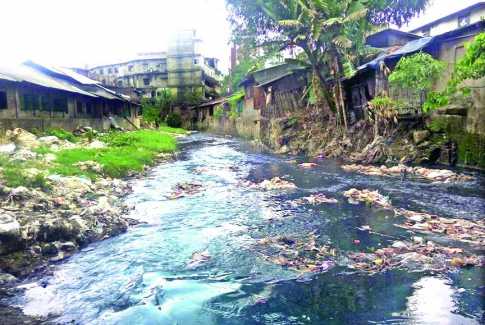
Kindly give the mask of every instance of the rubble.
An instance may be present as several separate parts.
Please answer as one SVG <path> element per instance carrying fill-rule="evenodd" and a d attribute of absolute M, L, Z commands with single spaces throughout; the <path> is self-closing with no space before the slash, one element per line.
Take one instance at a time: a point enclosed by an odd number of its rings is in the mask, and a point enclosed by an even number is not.
<path fill-rule="evenodd" d="M 316 193 L 318 194 L 313 194 L 307 197 L 300 198 L 289 202 L 294 206 L 296 206 L 306 204 L 310 204 L 314 205 L 321 204 L 333 204 L 338 203 L 338 200 L 331 198 L 326 197 L 325 195 L 321 193 Z"/>
<path fill-rule="evenodd" d="M 375 250 L 373 253 L 355 252 L 349 253 L 347 257 L 349 261 L 348 267 L 359 270 L 372 273 L 380 272 L 391 269 L 400 268 L 418 272 L 425 271 L 445 271 L 451 268 L 456 267 L 478 266 L 483 267 L 485 262 L 482 257 L 466 253 L 460 248 L 455 248 L 437 245 L 429 241 L 426 243 L 414 243 L 402 241 L 396 241 L 391 246 Z"/>
<path fill-rule="evenodd" d="M 391 167 L 387 167 L 383 165 L 379 167 L 370 165 L 363 165 L 352 164 L 341 166 L 344 171 L 351 172 L 355 172 L 372 176 L 398 176 L 405 177 L 409 175 L 412 176 L 429 180 L 435 182 L 442 182 L 446 183 L 453 182 L 462 182 L 471 181 L 475 178 L 467 175 L 455 173 L 449 170 L 441 169 L 431 169 L 420 167 L 410 167 L 403 165 L 399 165 Z"/>
<path fill-rule="evenodd" d="M 17 147 L 31 149 L 39 147 L 40 143 L 35 135 L 23 129 L 19 128 L 16 128 L 12 130 L 7 130 L 6 134 L 6 138 L 14 143 Z"/>

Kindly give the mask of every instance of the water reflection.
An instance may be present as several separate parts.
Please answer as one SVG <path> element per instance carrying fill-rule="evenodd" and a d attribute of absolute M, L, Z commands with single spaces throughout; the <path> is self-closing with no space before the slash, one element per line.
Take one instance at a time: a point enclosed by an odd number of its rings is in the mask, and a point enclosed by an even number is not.
<path fill-rule="evenodd" d="M 458 295 L 457 290 L 453 289 L 449 282 L 443 278 L 433 277 L 424 277 L 419 280 L 413 285 L 414 291 L 412 295 L 408 298 L 406 314 L 413 324 L 434 324 L 439 325 L 454 324 L 479 324 L 479 322 L 465 317 L 461 315 L 456 314 L 457 308 L 456 300 Z"/>

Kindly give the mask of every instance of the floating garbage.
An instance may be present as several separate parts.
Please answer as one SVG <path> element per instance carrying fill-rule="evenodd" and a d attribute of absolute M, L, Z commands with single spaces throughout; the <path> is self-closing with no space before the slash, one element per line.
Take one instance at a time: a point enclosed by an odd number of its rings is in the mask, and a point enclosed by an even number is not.
<path fill-rule="evenodd" d="M 413 243 L 405 241 L 395 241 L 391 246 L 379 249 L 372 253 L 358 252 L 349 253 L 347 257 L 350 261 L 348 267 L 372 273 L 385 271 L 390 269 L 401 268 L 411 271 L 446 271 L 453 267 L 467 267 L 478 266 L 483 267 L 485 262 L 482 257 L 466 253 L 460 248 L 456 248 L 437 245 L 430 241 L 426 243 Z"/>
<path fill-rule="evenodd" d="M 324 272 L 336 265 L 330 258 L 336 255 L 335 249 L 327 245 L 317 245 L 315 234 L 310 234 L 310 236 L 304 240 L 301 240 L 285 236 L 267 237 L 259 240 L 254 247 L 259 256 L 268 262 L 288 268 L 301 273 L 314 272 Z"/>
<path fill-rule="evenodd" d="M 392 208 L 390 200 L 386 197 L 380 194 L 377 190 L 373 191 L 366 189 L 360 190 L 353 188 L 344 192 L 344 196 L 348 198 L 349 203 L 356 204 L 359 202 L 364 202 L 376 206 L 386 208 Z"/>
<path fill-rule="evenodd" d="M 279 177 L 275 177 L 269 180 L 265 180 L 260 183 L 255 185 L 256 187 L 267 190 L 286 189 L 295 189 L 296 185 L 293 183 L 285 180 Z"/>
<path fill-rule="evenodd" d="M 409 167 L 404 165 L 400 165 L 391 167 L 381 166 L 380 167 L 368 165 L 362 165 L 353 164 L 349 165 L 343 165 L 342 169 L 348 172 L 355 172 L 367 175 L 376 176 L 398 176 L 405 177 L 409 175 L 430 180 L 434 182 L 442 182 L 446 183 L 451 182 L 460 182 L 471 181 L 475 178 L 467 175 L 455 173 L 449 170 L 441 169 L 431 169 L 420 167 Z"/>
<path fill-rule="evenodd" d="M 395 225 L 405 229 L 426 233 L 433 233 L 446 235 L 450 239 L 472 244 L 483 247 L 485 244 L 485 220 L 480 220 L 476 222 L 462 219 L 449 218 L 445 218 L 421 212 L 416 212 L 404 209 L 395 209 L 395 214 L 403 216 L 407 219 L 404 224 Z"/>
<path fill-rule="evenodd" d="M 188 195 L 193 195 L 198 193 L 202 191 L 203 189 L 203 185 L 199 183 L 193 182 L 182 182 L 184 183 L 180 183 L 176 184 L 174 188 L 172 193 L 167 197 L 170 199 L 176 199 L 187 196 Z"/>
<path fill-rule="evenodd" d="M 187 264 L 186 268 L 189 269 L 193 269 L 198 267 L 204 264 L 209 261 L 211 257 L 208 251 L 206 250 L 200 252 L 198 251 L 194 252 L 192 255 L 191 259 Z"/>
<path fill-rule="evenodd" d="M 292 201 L 290 203 L 295 206 L 306 204 L 310 204 L 314 205 L 321 204 L 333 204 L 338 203 L 338 200 L 331 198 L 326 197 L 324 194 L 320 193 L 316 194 L 313 194 L 307 197 L 300 198 Z"/>
<path fill-rule="evenodd" d="M 453 240 L 480 246 L 485 245 L 485 221 L 481 220 L 476 222 L 457 218 L 445 218 L 423 212 L 417 212 L 399 208 L 394 208 L 388 198 L 380 194 L 377 190 L 373 191 L 365 189 L 363 191 L 353 188 L 343 193 L 348 198 L 350 203 L 365 202 L 372 205 L 390 210 L 392 209 L 396 215 L 404 216 L 406 220 L 404 224 L 396 224 L 395 226 L 409 230 L 425 233 L 431 233 L 444 235 Z"/>
<path fill-rule="evenodd" d="M 302 163 L 298 165 L 299 167 L 304 168 L 313 168 L 318 166 L 318 164 L 309 162 L 310 163 Z"/>

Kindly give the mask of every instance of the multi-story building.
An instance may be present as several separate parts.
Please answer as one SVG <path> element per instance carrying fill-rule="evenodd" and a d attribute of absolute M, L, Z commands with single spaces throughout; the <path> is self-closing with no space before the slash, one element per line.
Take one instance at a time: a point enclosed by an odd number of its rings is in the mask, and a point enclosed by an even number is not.
<path fill-rule="evenodd" d="M 205 99 L 210 99 L 216 97 L 221 74 L 217 67 L 218 59 L 214 58 L 207 58 L 202 55 L 199 49 L 200 40 L 196 38 L 195 30 L 179 32 L 170 40 L 167 52 L 142 53 L 135 59 L 124 62 L 94 67 L 88 70 L 88 76 L 109 87 L 113 87 L 126 93 L 132 90 L 149 98 L 155 97 L 164 89 L 170 89 L 173 93 L 180 97 L 188 93 L 198 93 Z"/>
<path fill-rule="evenodd" d="M 485 20 L 485 2 L 478 2 L 478 3 L 448 15 L 409 31 L 411 33 L 421 36 L 436 36 L 461 28 L 474 24 L 481 21 Z"/>

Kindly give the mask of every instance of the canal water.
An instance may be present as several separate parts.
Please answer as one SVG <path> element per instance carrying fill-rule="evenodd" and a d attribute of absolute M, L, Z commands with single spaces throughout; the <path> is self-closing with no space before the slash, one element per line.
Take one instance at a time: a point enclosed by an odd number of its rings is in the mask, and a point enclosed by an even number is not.
<path fill-rule="evenodd" d="M 478 219 L 485 215 L 485 190 L 480 180 L 468 184 L 438 185 L 422 181 L 366 176 L 343 172 L 335 161 L 323 160 L 314 169 L 303 169 L 288 158 L 255 151 L 242 141 L 201 134 L 195 134 L 180 141 L 181 154 L 177 161 L 156 166 L 145 178 L 133 181 L 134 191 L 126 200 L 135 207 L 130 217 L 146 222 L 129 230 L 126 234 L 91 245 L 57 267 L 52 275 L 25 285 L 26 291 L 16 302 L 28 315 L 53 315 L 56 322 L 82 324 L 383 324 L 477 324 L 483 321 L 484 301 L 483 272 L 478 267 L 441 273 L 423 270 L 394 270 L 371 275 L 358 272 L 341 265 L 320 273 L 303 274 L 269 262 L 253 249 L 257 241 L 269 236 L 284 236 L 304 240 L 312 232 L 319 243 L 337 247 L 339 252 L 366 251 L 389 245 L 395 240 L 409 238 L 411 234 L 394 226 L 395 220 L 385 211 L 348 203 L 341 193 L 351 187 L 375 189 L 390 197 L 395 206 L 445 216 Z M 276 176 L 295 182 L 298 188 L 293 191 L 265 191 L 247 186 L 246 181 L 259 182 Z M 338 199 L 338 204 L 293 206 L 287 202 L 317 192 Z M 203 192 L 173 200 L 167 199 L 178 182 L 197 182 L 203 184 Z M 191 261 L 193 252 L 204 252 L 205 260 Z M 370 225 L 377 235 L 358 229 L 364 225 Z"/>

